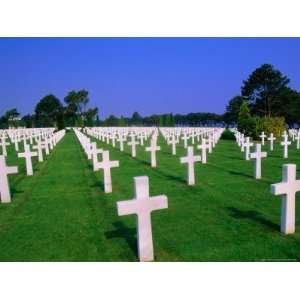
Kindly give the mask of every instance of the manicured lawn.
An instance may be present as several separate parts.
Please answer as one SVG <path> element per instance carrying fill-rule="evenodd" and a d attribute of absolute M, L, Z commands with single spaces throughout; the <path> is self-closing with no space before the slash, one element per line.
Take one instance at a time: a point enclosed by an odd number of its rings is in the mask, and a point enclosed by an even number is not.
<path fill-rule="evenodd" d="M 236 143 L 232 141 L 220 141 L 208 158 L 208 165 L 196 164 L 196 185 L 192 187 L 186 185 L 187 166 L 179 163 L 179 157 L 185 155 L 185 150 L 179 146 L 177 156 L 171 156 L 171 147 L 160 139 L 162 150 L 157 153 L 158 168 L 154 169 L 150 168 L 150 153 L 139 146 L 136 160 L 130 157 L 130 148 L 126 145 L 124 153 L 98 141 L 98 145 L 110 150 L 111 160 L 119 160 L 121 167 L 112 169 L 113 193 L 109 195 L 103 193 L 102 171 L 94 173 L 91 166 L 73 133 L 68 133 L 44 163 L 34 163 L 35 176 L 26 178 L 24 168 L 24 160 L 17 159 L 11 145 L 9 152 L 9 164 L 14 165 L 18 161 L 20 174 L 10 176 L 12 195 L 12 204 L 0 204 L 0 261 L 137 261 L 136 226 L 136 217 L 132 216 L 117 217 L 116 201 L 131 199 L 133 195 L 133 176 L 149 175 L 151 195 L 167 194 L 170 208 L 152 213 L 153 235 L 156 261 L 239 261 L 300 260 L 300 230 L 299 217 L 296 217 L 296 235 L 284 236 L 279 232 L 280 212 L 280 198 L 270 194 L 270 184 L 281 181 L 282 163 L 296 163 L 300 165 L 300 150 L 296 151 L 295 143 L 290 148 L 288 160 L 282 159 L 282 147 L 276 144 L 274 153 L 268 152 L 269 157 L 263 160 L 262 171 L 263 179 L 258 181 L 253 178 L 253 161 L 245 161 Z"/>

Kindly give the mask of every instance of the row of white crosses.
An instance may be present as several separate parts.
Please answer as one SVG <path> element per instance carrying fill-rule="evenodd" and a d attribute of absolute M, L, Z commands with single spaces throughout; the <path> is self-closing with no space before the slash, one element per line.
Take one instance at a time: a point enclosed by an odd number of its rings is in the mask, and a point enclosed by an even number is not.
<path fill-rule="evenodd" d="M 249 137 L 245 137 L 244 134 L 241 133 L 235 130 L 235 135 L 237 143 L 241 148 L 242 153 L 243 152 L 245 151 L 245 159 L 249 161 L 249 155 L 250 147 L 254 145 L 251 143 Z M 288 158 L 288 148 L 291 144 L 291 141 L 288 140 L 289 136 L 289 134 L 285 131 L 282 136 L 284 140 L 280 143 L 283 147 L 283 158 Z M 294 133 L 290 133 L 293 139 L 297 141 L 296 148 L 300 150 L 300 131 L 291 131 Z M 267 139 L 270 143 L 270 151 L 274 151 L 274 142 L 276 139 L 273 134 L 272 132 L 269 137 Z M 267 137 L 263 131 L 260 136 L 261 140 L 261 145 L 264 146 L 266 137 Z"/>
<path fill-rule="evenodd" d="M 111 193 L 112 191 L 112 187 L 111 168 L 118 167 L 119 167 L 119 161 L 110 161 L 109 152 L 109 151 L 97 148 L 97 144 L 95 142 L 91 142 L 89 138 L 84 134 L 77 129 L 73 129 L 78 139 L 88 158 L 88 159 L 92 159 L 93 165 L 93 169 L 94 171 L 98 171 L 99 169 L 103 169 L 104 181 L 104 192 L 107 193 Z M 98 162 L 98 155 L 102 153 L 102 161 Z"/>
<path fill-rule="evenodd" d="M 6 163 L 6 156 L 2 154 L 1 156 L 0 154 L 0 198 L 1 202 L 6 203 L 7 203 L 11 202 L 11 198 L 8 177 L 8 175 L 18 173 L 18 167 L 16 166 L 7 166 Z M 25 158 L 26 170 L 27 177 L 28 176 L 32 176 L 33 174 L 32 160 L 30 159 L 34 156 L 36 156 L 39 154 L 36 152 L 31 152 L 29 144 L 25 144 L 24 151 L 23 153 L 18 153 L 18 157 L 21 158 Z M 65 130 L 62 130 L 58 132 L 53 134 L 53 143 L 56 145 L 63 137 L 65 133 Z"/>

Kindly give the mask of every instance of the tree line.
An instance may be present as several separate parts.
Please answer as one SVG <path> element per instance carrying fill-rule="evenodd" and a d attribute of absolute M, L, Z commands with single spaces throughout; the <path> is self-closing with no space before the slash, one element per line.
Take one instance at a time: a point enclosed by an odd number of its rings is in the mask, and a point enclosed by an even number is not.
<path fill-rule="evenodd" d="M 10 126 L 39 127 L 56 127 L 60 129 L 65 127 L 100 126 L 212 126 L 227 125 L 236 126 L 238 123 L 239 115 L 242 105 L 244 106 L 243 110 L 249 110 L 249 115 L 247 112 L 247 120 L 242 122 L 253 128 L 266 121 L 266 123 L 275 123 L 269 118 L 277 118 L 282 124 L 282 120 L 292 127 L 295 123 L 300 124 L 300 93 L 296 90 L 289 87 L 290 79 L 279 71 L 269 64 L 263 64 L 252 72 L 247 79 L 243 81 L 240 93 L 229 100 L 226 110 L 224 114 L 207 113 L 171 114 L 173 113 L 161 114 L 155 114 L 143 117 L 138 112 L 134 112 L 131 117 L 111 115 L 100 121 L 98 108 L 88 108 L 89 98 L 89 94 L 87 90 L 72 91 L 67 94 L 62 101 L 52 94 L 47 95 L 40 100 L 35 107 L 33 114 L 29 114 L 21 117 L 16 108 L 8 110 L 0 119 L 0 128 L 6 128 Z"/>

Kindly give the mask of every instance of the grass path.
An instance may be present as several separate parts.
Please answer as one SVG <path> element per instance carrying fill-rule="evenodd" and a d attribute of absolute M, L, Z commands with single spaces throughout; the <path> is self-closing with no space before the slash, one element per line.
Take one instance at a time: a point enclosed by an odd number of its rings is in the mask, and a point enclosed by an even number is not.
<path fill-rule="evenodd" d="M 208 165 L 196 165 L 196 184 L 193 188 L 186 185 L 186 165 L 179 164 L 179 157 L 185 155 L 185 150 L 179 146 L 177 156 L 170 155 L 171 147 L 160 141 L 162 150 L 157 153 L 158 168 L 152 169 L 149 165 L 151 155 L 139 146 L 137 150 L 137 159 L 130 158 L 130 148 L 126 146 L 124 153 L 97 140 L 98 146 L 110 150 L 111 160 L 119 160 L 121 167 L 112 169 L 113 193 L 108 195 L 103 193 L 102 171 L 94 173 L 73 133 L 67 133 L 44 163 L 35 165 L 35 174 L 32 178 L 22 175 L 23 163 L 19 164 L 21 174 L 10 176 L 13 195 L 13 201 L 10 205 L 0 204 L 0 261 L 136 261 L 136 221 L 134 216 L 117 217 L 116 201 L 130 199 L 133 195 L 133 177 L 147 175 L 150 180 L 150 195 L 167 194 L 170 208 L 152 213 L 155 256 L 155 261 L 225 261 L 300 260 L 300 237 L 299 218 L 297 217 L 297 234 L 290 236 L 282 236 L 279 231 L 280 209 L 280 197 L 275 197 L 270 194 L 270 184 L 281 180 L 281 167 L 283 163 L 291 162 L 299 164 L 300 152 L 291 147 L 289 160 L 282 160 L 282 149 L 278 144 L 271 156 L 263 161 L 262 171 L 263 179 L 258 181 L 253 178 L 253 161 L 245 161 L 237 145 L 231 141 L 219 141 L 213 153 L 208 156 Z M 10 154 L 9 159 L 10 166 L 15 163 L 14 155 Z"/>

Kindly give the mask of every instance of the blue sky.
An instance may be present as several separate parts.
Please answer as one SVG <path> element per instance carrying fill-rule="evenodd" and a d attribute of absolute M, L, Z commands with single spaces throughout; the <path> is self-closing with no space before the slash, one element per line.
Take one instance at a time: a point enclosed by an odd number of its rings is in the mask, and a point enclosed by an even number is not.
<path fill-rule="evenodd" d="M 90 106 L 98 106 L 101 119 L 111 114 L 129 116 L 136 110 L 143 115 L 172 112 L 174 113 L 207 112 L 223 113 L 230 98 L 239 93 L 242 82 L 256 68 L 264 63 L 271 63 L 291 79 L 290 87 L 300 90 L 300 38 L 0 38 L 0 116 L 5 110 L 15 107 L 23 114 L 32 112 L 36 103 L 45 95 L 52 93 L 62 100 L 69 90 L 86 88 L 90 93 Z"/>

